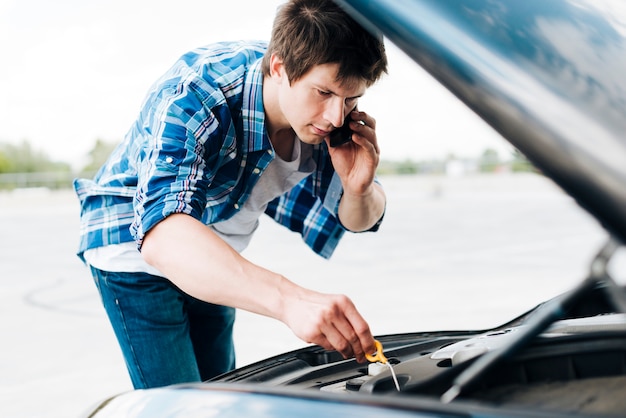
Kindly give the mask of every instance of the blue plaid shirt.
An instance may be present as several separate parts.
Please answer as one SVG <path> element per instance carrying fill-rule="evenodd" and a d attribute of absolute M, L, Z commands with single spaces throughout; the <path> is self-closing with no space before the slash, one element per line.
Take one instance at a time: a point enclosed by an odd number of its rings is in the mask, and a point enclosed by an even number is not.
<path fill-rule="evenodd" d="M 227 219 L 235 214 L 243 205 L 257 181 L 275 155 L 266 131 L 262 94 L 263 75 L 260 64 L 267 44 L 260 42 L 217 43 L 194 50 L 181 57 L 169 71 L 154 84 L 147 96 L 139 116 L 122 142 L 92 180 L 76 179 L 74 186 L 81 203 L 81 219 L 79 257 L 87 249 L 135 240 L 140 246 L 147 231 L 170 214 L 185 213 L 207 224 Z M 334 172 L 325 143 L 314 147 L 315 171 L 291 190 L 270 203 L 266 213 L 279 223 L 301 234 L 306 244 L 323 257 L 330 257 L 344 231 L 336 216 L 342 191 L 340 182 Z"/>

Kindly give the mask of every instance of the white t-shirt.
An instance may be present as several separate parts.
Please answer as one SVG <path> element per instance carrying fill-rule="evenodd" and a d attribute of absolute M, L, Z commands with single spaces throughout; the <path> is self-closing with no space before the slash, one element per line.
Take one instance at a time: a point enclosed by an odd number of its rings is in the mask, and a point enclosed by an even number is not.
<path fill-rule="evenodd" d="M 228 219 L 208 226 L 236 251 L 241 252 L 247 247 L 259 224 L 259 218 L 264 212 L 269 202 L 291 189 L 315 169 L 315 163 L 312 158 L 312 147 L 295 138 L 292 157 L 289 161 L 285 161 L 277 155 L 270 163 L 259 179 L 245 203 L 235 215 Z M 135 242 L 110 245 L 87 250 L 84 254 L 87 263 L 100 270 L 116 272 L 144 272 L 163 277 L 165 276 L 155 268 L 146 263 L 138 250 Z"/>

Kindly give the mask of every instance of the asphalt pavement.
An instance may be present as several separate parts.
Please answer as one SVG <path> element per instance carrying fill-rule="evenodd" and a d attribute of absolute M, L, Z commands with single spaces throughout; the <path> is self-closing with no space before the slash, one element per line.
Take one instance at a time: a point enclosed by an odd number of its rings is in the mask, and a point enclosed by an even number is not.
<path fill-rule="evenodd" d="M 375 234 L 349 234 L 330 261 L 321 259 L 308 250 L 298 236 L 265 220 L 245 255 L 257 263 L 281 273 L 304 286 L 331 293 L 344 293 L 351 297 L 377 335 L 443 329 L 483 329 L 504 323 L 539 303 L 574 286 L 586 276 L 590 262 L 607 236 L 598 224 L 548 180 L 539 175 L 497 175 L 454 177 L 382 177 L 388 196 L 387 214 L 381 230 Z M 119 350 L 86 267 L 76 257 L 79 206 L 71 191 L 35 189 L 0 193 L 0 331 L 3 354 L 0 358 L 0 417 L 79 417 L 104 397 L 132 389 Z M 304 346 L 281 322 L 239 311 L 235 334 L 239 366 Z M 612 268 L 618 276 L 626 272 L 622 250 Z"/>

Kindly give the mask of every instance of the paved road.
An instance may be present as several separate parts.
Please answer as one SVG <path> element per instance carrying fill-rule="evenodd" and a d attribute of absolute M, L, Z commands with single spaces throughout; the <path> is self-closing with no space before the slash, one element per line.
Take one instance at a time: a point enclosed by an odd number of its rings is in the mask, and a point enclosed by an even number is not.
<path fill-rule="evenodd" d="M 442 329 L 480 329 L 500 324 L 544 300 L 573 286 L 584 277 L 591 259 L 606 237 L 600 226 L 548 181 L 533 175 L 443 178 L 419 177 L 383 177 L 389 200 L 386 218 L 380 233 L 349 235 L 330 262 L 311 254 L 294 234 L 263 221 L 258 236 L 246 253 L 249 258 L 302 284 L 323 291 L 349 294 L 369 322 L 375 334 Z M 0 194 L 0 331 L 3 355 L 0 359 L 0 417 L 75 417 L 106 396 L 131 389 L 115 340 L 86 269 L 75 256 L 78 208 L 71 192 L 25 191 Z M 304 345 L 283 324 L 240 311 L 236 331 L 239 366 Z M 624 274 L 624 257 L 621 253 L 614 270 Z"/>

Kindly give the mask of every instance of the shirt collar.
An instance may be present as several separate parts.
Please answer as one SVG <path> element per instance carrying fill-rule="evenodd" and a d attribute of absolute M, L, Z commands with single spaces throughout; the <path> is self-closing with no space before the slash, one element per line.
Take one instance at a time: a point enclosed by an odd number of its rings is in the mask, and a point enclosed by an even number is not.
<path fill-rule="evenodd" d="M 262 59 L 259 59 L 249 67 L 245 76 L 242 109 L 242 117 L 244 130 L 243 135 L 244 144 L 246 144 L 249 151 L 254 151 L 271 150 L 272 148 L 266 129 L 264 108 L 263 103 L 263 73 L 261 67 Z"/>

